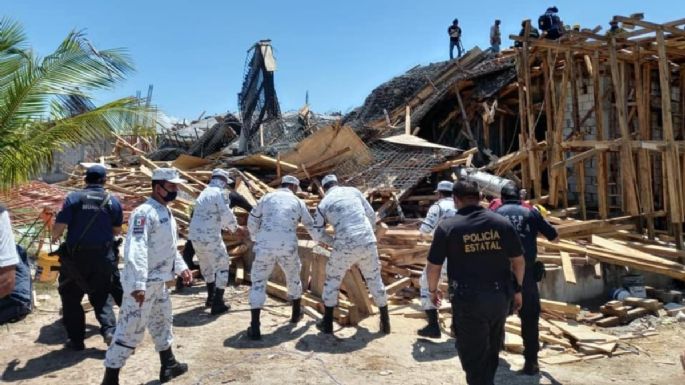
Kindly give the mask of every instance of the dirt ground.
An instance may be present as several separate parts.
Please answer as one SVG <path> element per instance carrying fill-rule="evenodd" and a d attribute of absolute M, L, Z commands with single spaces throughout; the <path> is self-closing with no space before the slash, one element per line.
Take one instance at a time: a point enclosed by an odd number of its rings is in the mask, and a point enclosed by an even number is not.
<path fill-rule="evenodd" d="M 297 325 L 288 324 L 289 305 L 269 299 L 269 305 L 262 315 L 263 341 L 253 342 L 246 338 L 245 332 L 250 316 L 246 286 L 228 288 L 226 295 L 233 307 L 228 314 L 218 317 L 210 316 L 203 306 L 205 295 L 203 286 L 197 286 L 173 295 L 176 356 L 190 365 L 190 372 L 175 380 L 173 384 L 357 384 L 364 383 L 387 384 L 466 384 L 454 346 L 454 340 L 448 337 L 433 341 L 418 338 L 414 333 L 425 321 L 397 316 L 391 316 L 393 331 L 388 337 L 378 333 L 377 316 L 366 319 L 358 327 L 336 328 L 335 337 L 320 335 L 308 315 Z M 3 384 L 99 384 L 104 369 L 102 365 L 106 347 L 98 333 L 92 311 L 87 315 L 88 335 L 85 352 L 74 352 L 62 349 L 65 336 L 60 320 L 57 292 L 48 292 L 49 298 L 40 302 L 40 309 L 27 319 L 0 330 L 0 362 Z M 685 384 L 685 374 L 676 357 L 685 346 L 685 324 L 659 325 L 657 336 L 628 341 L 636 354 L 565 365 L 542 366 L 542 374 L 533 378 L 515 374 L 524 361 L 520 355 L 502 353 L 495 383 L 516 385 L 531 384 Z M 149 334 L 121 372 L 121 384 L 157 384 L 159 361 Z"/>

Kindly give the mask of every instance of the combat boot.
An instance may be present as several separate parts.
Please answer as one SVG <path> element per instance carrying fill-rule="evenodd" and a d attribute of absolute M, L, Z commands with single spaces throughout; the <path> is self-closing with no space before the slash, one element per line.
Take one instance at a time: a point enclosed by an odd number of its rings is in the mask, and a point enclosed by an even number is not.
<path fill-rule="evenodd" d="M 388 308 L 387 305 L 386 306 L 380 307 L 379 306 L 380 314 L 380 331 L 384 334 L 390 334 L 391 330 L 389 318 Z"/>
<path fill-rule="evenodd" d="M 159 378 L 161 383 L 165 383 L 187 372 L 188 370 L 188 365 L 184 363 L 179 363 L 175 358 L 172 351 L 171 346 L 167 350 L 159 352 L 160 360 L 161 363 L 160 376 Z"/>
<path fill-rule="evenodd" d="M 540 370 L 538 365 L 537 360 L 533 361 L 526 360 L 526 361 L 523 368 L 518 372 L 519 374 L 532 376 L 538 374 Z"/>
<path fill-rule="evenodd" d="M 206 284 L 207 292 L 207 299 L 205 305 L 205 307 L 212 307 L 214 295 L 215 295 L 215 283 L 211 282 L 213 283 L 208 283 Z"/>
<path fill-rule="evenodd" d="M 260 315 L 261 309 L 251 309 L 251 323 L 247 330 L 247 334 L 250 339 L 255 340 L 261 340 L 260 325 Z"/>
<path fill-rule="evenodd" d="M 106 367 L 106 369 L 104 377 L 101 383 L 101 385 L 119 385 L 119 374 L 120 368 L 110 368 Z"/>
<path fill-rule="evenodd" d="M 230 310 L 230 306 L 225 304 L 223 296 L 224 296 L 224 289 L 219 289 L 217 288 L 214 293 L 213 301 L 211 307 L 211 315 L 219 315 L 224 313 Z"/>
<path fill-rule="evenodd" d="M 428 321 L 428 325 L 423 328 L 418 330 L 417 333 L 419 336 L 429 338 L 441 338 L 441 332 L 438 321 L 438 309 L 431 309 L 425 311 Z"/>
<path fill-rule="evenodd" d="M 326 306 L 323 319 L 317 323 L 316 327 L 323 333 L 328 334 L 333 334 L 333 317 L 334 307 L 330 307 Z"/>
<path fill-rule="evenodd" d="M 292 302 L 292 306 L 291 323 L 297 323 L 302 319 L 301 300 L 299 297 L 298 299 L 294 299 Z"/>

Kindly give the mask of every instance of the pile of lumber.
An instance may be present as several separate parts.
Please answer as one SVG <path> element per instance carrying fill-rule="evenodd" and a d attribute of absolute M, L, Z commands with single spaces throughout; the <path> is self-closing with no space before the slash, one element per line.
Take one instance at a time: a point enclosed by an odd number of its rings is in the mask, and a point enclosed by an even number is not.
<path fill-rule="evenodd" d="M 584 321 L 590 322 L 600 327 L 611 327 L 629 323 L 638 318 L 651 314 L 658 316 L 659 310 L 663 308 L 663 304 L 655 299 L 629 297 L 622 300 L 613 300 L 600 307 L 600 313 L 592 316 L 588 316 L 584 317 Z"/>

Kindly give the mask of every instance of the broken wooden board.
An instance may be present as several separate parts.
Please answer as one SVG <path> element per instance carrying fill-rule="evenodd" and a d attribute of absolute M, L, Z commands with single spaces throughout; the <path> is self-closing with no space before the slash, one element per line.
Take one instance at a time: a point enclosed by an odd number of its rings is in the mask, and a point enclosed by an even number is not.
<path fill-rule="evenodd" d="M 578 362 L 582 361 L 582 357 L 578 356 L 568 353 L 563 353 L 558 355 L 541 358 L 540 361 L 545 364 L 552 365 L 565 364 Z"/>
<path fill-rule="evenodd" d="M 344 155 L 332 159 L 327 163 L 334 162 L 339 164 L 347 160 L 352 159 L 360 165 L 365 165 L 370 164 L 374 160 L 373 156 L 367 146 L 351 128 L 347 126 L 331 125 L 321 129 L 299 142 L 293 150 L 281 156 L 282 160 L 289 163 L 299 165 L 303 164 L 308 165 L 316 164 L 321 159 L 328 158 L 332 155 L 340 152 L 349 146 L 350 150 L 345 152 Z M 319 168 L 327 165 L 325 164 L 320 164 Z"/>
<path fill-rule="evenodd" d="M 568 283 L 576 284 L 576 277 L 575 273 L 571 259 L 570 254 L 564 251 L 560 251 L 562 268 L 565 280 Z"/>
<path fill-rule="evenodd" d="M 602 333 L 596 332 L 587 326 L 574 321 L 563 321 L 551 320 L 550 322 L 562 330 L 564 333 L 578 342 L 589 343 L 603 343 L 614 342 L 618 340 L 617 337 Z"/>
<path fill-rule="evenodd" d="M 555 312 L 562 313 L 567 316 L 573 318 L 577 317 L 581 309 L 579 305 L 575 305 L 557 301 L 553 301 L 545 299 L 540 299 L 542 311 L 546 310 Z"/>
<path fill-rule="evenodd" d="M 518 354 L 522 354 L 524 350 L 523 339 L 518 335 L 513 333 L 505 332 L 505 338 L 504 345 L 506 351 Z"/>
<path fill-rule="evenodd" d="M 173 167 L 177 168 L 177 169 L 185 171 L 204 166 L 213 163 L 203 158 L 198 157 L 185 154 L 181 154 L 178 158 L 171 163 Z"/>

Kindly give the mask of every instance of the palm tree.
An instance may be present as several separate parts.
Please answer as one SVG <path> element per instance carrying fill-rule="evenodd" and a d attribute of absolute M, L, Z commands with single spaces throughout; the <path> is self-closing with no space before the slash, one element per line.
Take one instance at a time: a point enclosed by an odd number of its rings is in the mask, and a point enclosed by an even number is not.
<path fill-rule="evenodd" d="M 0 20 L 0 190 L 6 190 L 35 176 L 52 160 L 53 151 L 105 137 L 112 132 L 130 130 L 131 115 L 148 115 L 150 111 L 144 107 L 134 98 L 123 98 L 95 107 L 91 101 L 91 94 L 96 90 L 110 89 L 133 71 L 132 62 L 123 49 L 96 50 L 81 32 L 71 32 L 53 53 L 41 58 L 25 46 L 26 39 L 21 25 L 13 20 L 4 18 Z M 151 121 L 149 117 L 143 121 Z"/>

